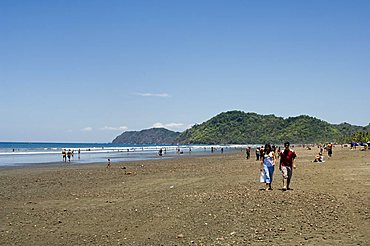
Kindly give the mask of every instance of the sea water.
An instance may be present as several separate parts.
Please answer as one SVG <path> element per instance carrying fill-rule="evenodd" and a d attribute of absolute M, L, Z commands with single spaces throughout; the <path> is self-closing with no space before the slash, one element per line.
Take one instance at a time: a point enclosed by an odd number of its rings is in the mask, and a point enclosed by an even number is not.
<path fill-rule="evenodd" d="M 225 153 L 247 147 L 244 145 L 133 145 L 123 144 L 101 143 L 51 143 L 29 142 L 0 142 L 0 166 L 22 166 L 36 164 L 58 164 L 63 163 L 62 149 L 73 151 L 73 157 L 71 157 L 70 163 L 75 164 L 82 164 L 102 162 L 106 162 L 108 158 L 113 162 L 130 161 L 164 158 L 173 158 L 185 155 L 204 155 L 211 154 L 211 148 L 213 147 L 215 153 L 219 153 L 222 147 Z M 163 155 L 158 157 L 158 151 L 163 148 Z M 80 155 L 77 153 L 80 149 Z"/>

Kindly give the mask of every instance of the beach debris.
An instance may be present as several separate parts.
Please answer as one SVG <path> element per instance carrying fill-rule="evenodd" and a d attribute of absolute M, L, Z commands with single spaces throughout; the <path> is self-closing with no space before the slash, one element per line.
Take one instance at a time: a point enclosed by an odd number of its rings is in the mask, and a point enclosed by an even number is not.
<path fill-rule="evenodd" d="M 24 205 L 31 204 L 38 204 L 35 202 L 29 201 L 26 203 L 24 203 Z"/>
<path fill-rule="evenodd" d="M 173 189 L 175 187 L 172 185 L 171 184 L 170 189 Z"/>
<path fill-rule="evenodd" d="M 230 237 L 231 236 L 235 234 L 237 233 L 234 231 L 230 233 Z"/>
<path fill-rule="evenodd" d="M 127 171 L 125 167 L 121 169 L 124 169 L 124 175 L 134 175 L 138 174 L 135 172 Z"/>
<path fill-rule="evenodd" d="M 123 170 L 124 170 L 124 174 L 127 175 L 136 174 L 133 172 L 128 172 L 126 167 L 124 166 L 120 168 Z"/>
<path fill-rule="evenodd" d="M 177 238 L 184 238 L 184 235 L 183 234 L 179 234 L 178 233 Z"/>

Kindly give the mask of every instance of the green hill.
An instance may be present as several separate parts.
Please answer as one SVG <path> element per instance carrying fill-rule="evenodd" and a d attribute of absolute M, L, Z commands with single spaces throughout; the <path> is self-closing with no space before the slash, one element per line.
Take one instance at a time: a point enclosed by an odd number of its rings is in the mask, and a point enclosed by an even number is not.
<path fill-rule="evenodd" d="M 273 115 L 260 115 L 256 113 L 246 113 L 242 111 L 230 111 L 221 113 L 205 122 L 201 124 L 195 125 L 181 133 L 175 132 L 162 128 L 155 128 L 138 131 L 128 131 L 115 138 L 112 143 L 131 144 L 174 144 L 178 143 L 185 144 L 247 144 L 264 143 L 268 142 L 273 143 L 281 143 L 285 141 L 289 141 L 293 143 L 315 143 L 336 142 L 340 143 L 349 142 L 353 139 L 357 141 L 367 141 L 370 130 L 370 124 L 367 126 L 356 126 L 346 123 L 339 124 L 335 125 L 313 117 L 305 115 L 294 117 L 284 118 Z M 367 135 L 362 134 L 367 132 Z"/>
<path fill-rule="evenodd" d="M 164 128 L 150 128 L 152 129 L 147 129 L 140 131 L 127 131 L 116 137 L 112 142 L 112 143 L 119 144 L 171 144 L 175 143 L 175 140 L 179 135 L 181 133 L 177 132 L 171 131 Z"/>
<path fill-rule="evenodd" d="M 261 115 L 254 113 L 247 113 L 240 111 L 228 111 L 220 114 L 201 124 L 192 127 L 179 135 L 177 142 L 185 144 L 241 144 L 264 143 L 268 142 L 275 143 L 280 143 L 284 141 L 289 141 L 293 143 L 313 143 L 336 142 L 342 142 L 352 134 L 359 131 L 365 131 L 370 128 L 370 123 L 368 127 L 353 126 L 346 123 L 338 125 L 334 125 L 316 118 L 305 115 L 294 117 L 290 117 L 286 119 L 272 115 Z"/>

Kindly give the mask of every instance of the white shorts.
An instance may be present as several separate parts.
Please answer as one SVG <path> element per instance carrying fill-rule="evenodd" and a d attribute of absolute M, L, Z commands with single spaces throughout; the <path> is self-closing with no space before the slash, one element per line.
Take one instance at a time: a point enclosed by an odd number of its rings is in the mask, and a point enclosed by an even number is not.
<path fill-rule="evenodd" d="M 282 175 L 284 179 L 291 179 L 292 175 L 292 167 L 286 166 L 281 166 Z"/>

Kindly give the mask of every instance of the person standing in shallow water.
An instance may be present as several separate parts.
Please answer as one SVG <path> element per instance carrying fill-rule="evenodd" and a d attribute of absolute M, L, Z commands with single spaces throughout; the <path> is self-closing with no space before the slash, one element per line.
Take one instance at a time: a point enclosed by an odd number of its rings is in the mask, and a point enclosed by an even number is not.
<path fill-rule="evenodd" d="M 261 158 L 261 166 L 260 171 L 262 172 L 263 170 L 264 174 L 264 180 L 266 184 L 266 186 L 265 190 L 272 190 L 272 184 L 274 169 L 275 163 L 276 161 L 275 154 L 272 150 L 272 148 L 270 144 L 266 144 L 264 148 L 264 153 L 262 157 Z"/>
<path fill-rule="evenodd" d="M 71 157 L 72 153 L 70 149 L 69 149 L 67 153 L 68 161 L 69 163 L 71 161 Z"/>
<path fill-rule="evenodd" d="M 66 149 L 63 149 L 62 151 L 63 161 L 66 162 Z"/>
<path fill-rule="evenodd" d="M 296 166 L 294 162 L 296 155 L 294 151 L 290 149 L 290 143 L 285 141 L 284 145 L 285 149 L 281 152 L 279 169 L 282 173 L 283 179 L 283 191 L 291 189 L 290 188 L 290 182 L 292 177 L 293 167 L 295 170 Z"/>

